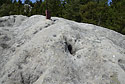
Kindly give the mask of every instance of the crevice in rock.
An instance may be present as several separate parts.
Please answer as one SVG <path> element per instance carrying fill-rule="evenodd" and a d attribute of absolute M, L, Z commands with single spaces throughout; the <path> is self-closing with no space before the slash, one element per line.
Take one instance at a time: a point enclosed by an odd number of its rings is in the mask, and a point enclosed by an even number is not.
<path fill-rule="evenodd" d="M 32 34 L 34 34 L 38 33 L 38 31 L 36 31 Z"/>
<path fill-rule="evenodd" d="M 51 19 L 52 23 L 45 23 L 47 24 L 43 27 L 46 28 L 55 24 L 56 20 L 52 20 Z"/>
<path fill-rule="evenodd" d="M 119 66 L 125 71 L 125 60 L 119 59 L 118 62 Z"/>
<path fill-rule="evenodd" d="M 73 46 L 69 43 L 65 42 L 65 51 L 67 51 L 72 55 L 76 54 L 75 53 L 75 51 L 73 51 Z"/>
<path fill-rule="evenodd" d="M 11 47 L 7 44 L 3 43 L 2 43 L 0 45 L 3 49 L 7 49 Z"/>
<path fill-rule="evenodd" d="M 73 54 L 72 51 L 72 47 L 69 43 L 69 45 L 67 45 L 68 47 L 68 51 L 71 53 L 69 54 Z"/>
<path fill-rule="evenodd" d="M 5 36 L 2 38 L 4 41 L 8 41 L 12 39 L 7 36 Z"/>
<path fill-rule="evenodd" d="M 25 84 L 24 79 L 21 71 L 20 75 L 21 79 L 21 83 L 24 84 Z"/>
<path fill-rule="evenodd" d="M 53 36 L 54 37 L 56 37 L 55 33 Z"/>
<path fill-rule="evenodd" d="M 41 26 L 41 29 L 40 27 L 38 31 L 37 29 L 33 34 L 35 34 L 39 32 L 41 30 L 48 27 L 53 26 L 51 25 L 55 24 L 55 21 L 57 20 L 52 20 L 51 19 L 52 23 L 44 23 L 46 24 L 43 29 Z"/>
<path fill-rule="evenodd" d="M 44 27 L 46 28 L 50 26 L 52 24 L 48 24 Z"/>

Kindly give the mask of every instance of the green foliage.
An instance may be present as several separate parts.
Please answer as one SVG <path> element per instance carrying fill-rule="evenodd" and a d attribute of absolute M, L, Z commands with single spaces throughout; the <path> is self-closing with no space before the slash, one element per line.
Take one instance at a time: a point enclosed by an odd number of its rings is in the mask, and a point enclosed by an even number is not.
<path fill-rule="evenodd" d="M 46 0 L 44 1 L 48 3 L 46 3 L 46 8 L 48 8 L 48 9 L 51 13 L 52 16 L 57 16 L 58 17 L 62 15 L 62 7 L 61 0 Z"/>
<path fill-rule="evenodd" d="M 91 2 L 86 3 L 88 4 L 82 5 L 81 5 L 80 9 L 80 13 L 82 20 L 82 22 L 90 23 L 105 27 L 116 31 L 120 33 L 124 34 L 125 28 L 125 24 L 124 26 L 125 20 L 125 12 L 123 2 L 118 1 L 117 4 L 115 1 L 115 4 L 111 4 L 111 6 L 107 6 L 109 5 L 105 4 L 106 2 L 105 0 L 104 1 L 97 3 L 93 1 Z"/>
<path fill-rule="evenodd" d="M 125 34 L 125 0 L 112 0 L 112 2 L 109 7 L 108 3 L 107 5 L 107 0 L 43 0 L 37 0 L 35 1 L 37 2 L 33 3 L 29 0 L 25 0 L 24 4 L 23 2 L 22 4 L 22 0 L 17 0 L 19 1 L 13 0 L 1 0 L 0 3 L 0 17 L 4 16 L 13 15 L 24 15 L 28 16 L 35 15 L 45 15 L 45 10 L 47 9 L 51 12 L 51 16 L 61 17 L 72 20 L 76 21 L 81 22 L 89 23 L 101 26 L 114 30 L 120 33 Z"/>
<path fill-rule="evenodd" d="M 25 0 L 25 4 L 29 4 L 30 2 L 30 0 Z"/>
<path fill-rule="evenodd" d="M 80 4 L 79 6 L 80 0 L 73 0 L 71 1 L 63 2 L 66 3 L 68 2 L 68 4 L 64 4 L 63 14 L 62 17 L 72 20 L 74 20 L 80 22 L 81 20 L 80 13 L 79 15 Z"/>

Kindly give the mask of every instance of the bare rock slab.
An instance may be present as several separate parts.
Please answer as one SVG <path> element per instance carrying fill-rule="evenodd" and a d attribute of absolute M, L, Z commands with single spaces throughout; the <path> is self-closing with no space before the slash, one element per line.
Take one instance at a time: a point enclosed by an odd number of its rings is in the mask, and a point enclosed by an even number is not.
<path fill-rule="evenodd" d="M 61 18 L 56 17 L 52 17 L 52 20 L 45 19 L 45 16 L 40 15 L 36 15 L 29 17 L 24 16 L 20 15 L 15 15 L 13 16 L 7 16 L 0 18 L 0 84 L 125 84 L 125 36 L 120 34 L 116 32 L 105 28 L 90 24 L 83 23 L 79 23 Z"/>

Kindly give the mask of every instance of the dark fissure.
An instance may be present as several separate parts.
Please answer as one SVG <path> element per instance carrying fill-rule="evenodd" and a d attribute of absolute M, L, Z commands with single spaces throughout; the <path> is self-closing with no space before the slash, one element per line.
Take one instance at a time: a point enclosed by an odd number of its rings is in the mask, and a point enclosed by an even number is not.
<path fill-rule="evenodd" d="M 73 54 L 72 51 L 72 47 L 69 43 L 68 47 L 68 51 L 71 53 L 69 54 Z"/>
<path fill-rule="evenodd" d="M 66 42 L 65 41 L 66 47 L 66 51 L 67 49 L 69 53 L 72 54 L 73 54 L 73 50 L 72 45 Z"/>

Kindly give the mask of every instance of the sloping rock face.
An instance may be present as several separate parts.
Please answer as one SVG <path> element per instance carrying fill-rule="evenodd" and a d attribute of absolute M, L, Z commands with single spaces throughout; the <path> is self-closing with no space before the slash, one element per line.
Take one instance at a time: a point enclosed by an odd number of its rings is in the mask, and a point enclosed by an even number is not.
<path fill-rule="evenodd" d="M 44 16 L 40 15 L 36 15 L 29 17 L 24 16 L 20 15 L 16 15 L 12 16 L 8 16 L 0 18 L 0 84 L 125 84 L 125 36 L 108 29 L 93 25 L 83 23 L 79 23 L 61 18 L 54 17 L 50 20 L 46 20 Z"/>

